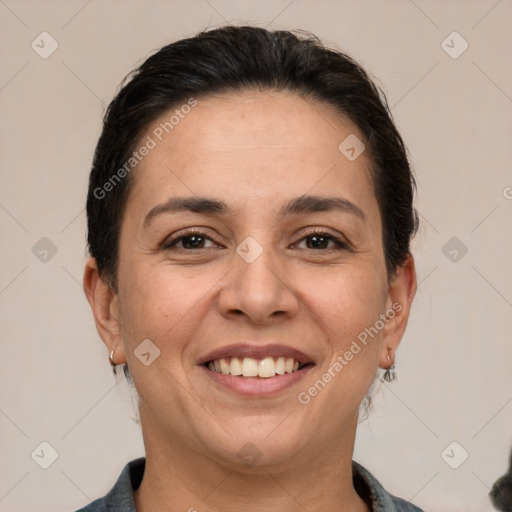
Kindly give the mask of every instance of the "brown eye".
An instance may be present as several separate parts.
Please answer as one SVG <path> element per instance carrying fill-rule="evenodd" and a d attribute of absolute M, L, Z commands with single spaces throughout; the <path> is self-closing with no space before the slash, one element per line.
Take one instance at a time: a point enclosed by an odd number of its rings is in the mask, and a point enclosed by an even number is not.
<path fill-rule="evenodd" d="M 314 235 L 306 237 L 306 240 L 309 240 L 308 248 L 318 249 L 319 248 L 327 248 L 330 238 L 329 236 L 324 235 Z"/>
<path fill-rule="evenodd" d="M 315 250 L 321 250 L 325 249 L 330 250 L 341 250 L 348 249 L 348 246 L 345 242 L 329 233 L 325 232 L 314 232 L 305 236 L 299 243 L 306 241 L 306 249 Z"/>
<path fill-rule="evenodd" d="M 205 249 L 212 247 L 216 244 L 207 236 L 201 232 L 192 231 L 171 239 L 165 241 L 162 246 L 162 250 L 170 250 L 175 248 L 184 250 Z M 205 246 L 209 240 L 213 245 Z"/>
<path fill-rule="evenodd" d="M 199 235 L 193 235 L 191 236 L 182 237 L 178 240 L 182 242 L 183 248 L 189 249 L 192 249 L 203 248 L 205 241 L 205 237 L 203 237 Z"/>

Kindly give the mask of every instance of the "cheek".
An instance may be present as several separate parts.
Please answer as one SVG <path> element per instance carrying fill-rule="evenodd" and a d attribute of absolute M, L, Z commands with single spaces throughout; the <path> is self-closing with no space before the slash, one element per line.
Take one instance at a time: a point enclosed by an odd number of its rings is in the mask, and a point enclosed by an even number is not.
<path fill-rule="evenodd" d="M 122 297 L 120 311 L 125 333 L 125 341 L 132 347 L 145 338 L 151 339 L 160 349 L 164 357 L 167 353 L 166 349 L 172 344 L 173 354 L 179 354 L 182 347 L 192 335 L 199 322 L 202 315 L 204 315 L 205 297 L 220 279 L 220 275 L 212 275 L 208 271 L 196 272 L 192 275 L 185 271 L 161 264 L 155 265 L 139 265 L 135 264 L 126 267 L 122 277 L 124 286 L 120 292 Z"/>
<path fill-rule="evenodd" d="M 366 394 L 374 376 L 379 359 L 382 330 L 374 328 L 381 326 L 380 315 L 385 313 L 387 290 L 385 279 L 376 279 L 376 273 L 354 265 L 348 265 L 337 272 L 332 272 L 324 278 L 317 275 L 316 282 L 324 285 L 317 290 L 311 301 L 315 306 L 316 320 L 329 342 L 331 355 L 322 368 L 321 382 L 316 381 L 309 384 L 313 385 L 312 393 L 322 395 L 318 402 L 318 406 L 325 402 L 337 404 L 350 410 L 357 411 L 360 402 Z M 319 393 L 317 389 L 323 389 L 324 384 L 328 389 L 326 393 Z"/>
<path fill-rule="evenodd" d="M 376 273 L 359 265 L 346 265 L 335 271 L 316 272 L 314 278 L 315 287 L 309 285 L 307 296 L 312 308 L 317 314 L 328 330 L 329 337 L 342 344 L 355 337 L 363 330 L 376 322 L 384 311 L 386 300 L 386 287 L 383 279 L 376 279 Z"/>

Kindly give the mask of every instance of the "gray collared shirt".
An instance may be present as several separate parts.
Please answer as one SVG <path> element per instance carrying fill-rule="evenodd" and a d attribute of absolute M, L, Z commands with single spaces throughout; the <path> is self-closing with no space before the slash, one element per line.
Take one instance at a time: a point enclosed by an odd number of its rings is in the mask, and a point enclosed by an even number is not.
<path fill-rule="evenodd" d="M 139 486 L 142 480 L 145 468 L 146 457 L 142 457 L 128 463 L 123 469 L 116 483 L 107 495 L 95 501 L 75 512 L 136 512 L 134 500 L 134 492 Z M 372 508 L 372 512 L 423 512 L 421 509 L 406 501 L 393 496 L 386 491 L 370 472 L 356 462 L 352 461 L 354 487 L 360 496 L 368 500 Z"/>

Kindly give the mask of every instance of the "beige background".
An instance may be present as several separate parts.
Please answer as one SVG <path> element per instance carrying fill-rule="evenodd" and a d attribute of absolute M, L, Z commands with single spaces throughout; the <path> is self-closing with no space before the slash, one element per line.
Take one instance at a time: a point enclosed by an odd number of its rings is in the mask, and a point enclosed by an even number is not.
<path fill-rule="evenodd" d="M 494 480 L 505 472 L 512 439 L 512 347 L 510 330 L 512 315 L 511 229 L 512 207 L 512 4 L 510 0 L 269 1 L 200 0 L 178 1 L 52 1 L 0 0 L 2 70 L 0 79 L 1 141 L 0 225 L 2 240 L 2 264 L 0 270 L 1 360 L 0 416 L 1 446 L 0 511 L 72 511 L 109 490 L 126 462 L 144 453 L 126 382 L 114 380 L 81 287 L 85 250 L 85 200 L 90 163 L 100 130 L 102 112 L 126 73 L 156 49 L 169 42 L 225 22 L 250 22 L 274 28 L 307 29 L 356 58 L 377 78 L 388 95 L 394 117 L 410 151 L 418 181 L 422 227 L 414 245 L 420 285 L 410 324 L 397 358 L 400 381 L 380 388 L 375 399 L 375 412 L 360 426 L 354 458 L 371 470 L 388 490 L 430 511 L 492 511 L 487 494 Z M 49 469 L 42 469 L 30 455 L 46 440 L 59 454 Z M 441 43 L 456 30 L 470 46 L 457 59 L 447 55 Z M 45 60 L 30 47 L 45 30 L 59 43 L 56 51 Z M 43 263 L 31 250 L 43 236 L 51 240 L 58 252 Z M 454 263 L 443 253 L 443 246 L 455 236 L 469 251 Z M 440 455 L 454 440 L 461 446 L 448 451 L 452 465 L 460 461 L 464 449 L 470 456 L 455 470 Z M 464 41 L 451 37 L 445 42 L 459 52 Z"/>

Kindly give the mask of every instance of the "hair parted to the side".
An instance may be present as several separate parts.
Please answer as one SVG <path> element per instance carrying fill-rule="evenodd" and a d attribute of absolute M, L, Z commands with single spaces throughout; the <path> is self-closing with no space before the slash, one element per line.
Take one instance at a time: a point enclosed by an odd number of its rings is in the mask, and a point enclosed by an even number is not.
<path fill-rule="evenodd" d="M 90 253 L 96 260 L 101 278 L 118 292 L 117 269 L 119 253 L 119 235 L 124 212 L 136 167 L 106 193 L 97 194 L 127 162 L 151 123 L 172 108 L 209 94 L 257 89 L 289 92 L 329 104 L 357 127 L 361 133 L 372 165 L 372 180 L 381 215 L 383 248 L 389 279 L 410 253 L 410 241 L 418 228 L 418 215 L 413 206 L 415 183 L 403 141 L 395 126 L 384 95 L 372 81 L 362 67 L 351 58 L 337 50 L 326 48 L 314 35 L 301 31 L 272 31 L 252 26 L 227 26 L 222 28 L 204 31 L 195 36 L 169 44 L 152 55 L 127 77 L 104 115 L 102 132 L 96 148 L 90 177 L 87 201 L 88 247 Z"/>

